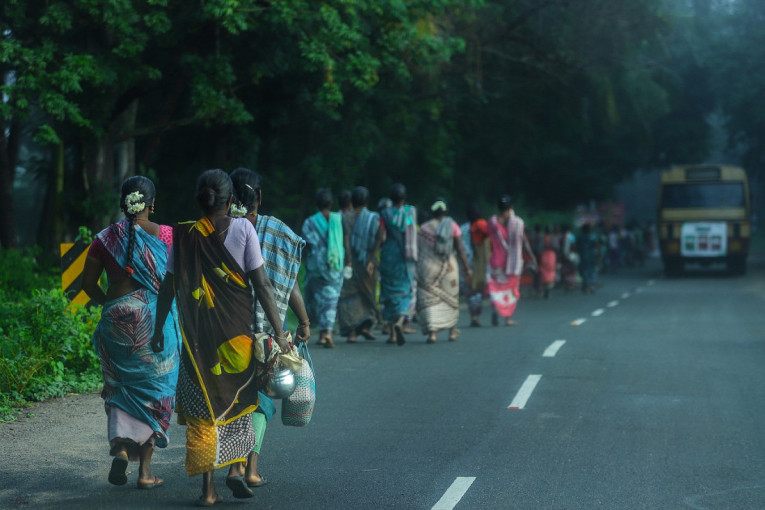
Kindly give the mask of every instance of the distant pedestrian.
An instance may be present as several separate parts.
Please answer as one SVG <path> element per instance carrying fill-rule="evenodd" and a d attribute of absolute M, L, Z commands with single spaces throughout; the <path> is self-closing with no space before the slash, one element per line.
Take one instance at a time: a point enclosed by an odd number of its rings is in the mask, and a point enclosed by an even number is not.
<path fill-rule="evenodd" d="M 488 288 L 494 307 L 492 318 L 493 325 L 498 325 L 498 315 L 504 317 L 506 325 L 516 325 L 512 317 L 520 296 L 520 276 L 523 270 L 523 252 L 527 254 L 532 263 L 538 263 L 524 234 L 524 221 L 514 213 L 512 198 L 508 195 L 501 195 L 498 201 L 498 213 L 489 219 L 488 228 L 492 246 L 491 256 L 489 262 L 489 275 Z"/>
<path fill-rule="evenodd" d="M 316 205 L 319 211 L 304 221 L 301 235 L 307 243 L 305 258 L 306 271 L 304 288 L 306 308 L 312 324 L 316 324 L 319 330 L 319 344 L 329 348 L 334 347 L 332 335 L 337 313 L 337 305 L 343 282 L 343 271 L 345 256 L 342 216 L 339 212 L 331 212 L 332 194 L 328 189 L 320 189 L 316 196 Z"/>
<path fill-rule="evenodd" d="M 579 269 L 582 281 L 582 292 L 588 294 L 594 292 L 596 287 L 596 273 L 598 252 L 597 241 L 597 237 L 592 231 L 590 224 L 585 224 L 581 227 L 579 236 L 577 238 L 577 250 L 580 258 L 579 265 Z"/>
<path fill-rule="evenodd" d="M 469 239 L 473 253 L 472 270 L 472 278 L 470 278 L 470 290 L 467 301 L 471 319 L 470 326 L 475 327 L 481 326 L 479 319 L 482 311 L 482 305 L 486 288 L 487 263 L 491 246 L 487 221 L 483 218 L 479 206 L 474 202 L 468 207 L 467 214 L 469 221 Z"/>
<path fill-rule="evenodd" d="M 152 474 L 151 460 L 155 447 L 165 448 L 169 441 L 167 433 L 174 408 L 181 342 L 177 311 L 174 305 L 170 310 L 173 319 L 164 323 L 165 346 L 158 352 L 152 352 L 149 346 L 160 285 L 165 276 L 165 264 L 173 239 L 173 227 L 155 224 L 149 217 L 155 206 L 155 186 L 147 177 L 133 176 L 123 182 L 119 204 L 126 217 L 98 233 L 88 251 L 82 278 L 82 287 L 94 303 L 104 306 L 93 336 L 93 344 L 100 360 L 104 383 L 101 395 L 105 403 L 110 454 L 114 457 L 108 477 L 110 484 L 121 485 L 127 483 L 127 461 L 139 461 L 137 487 L 146 489 L 160 486 L 164 481 Z M 107 282 L 106 294 L 101 288 L 97 280 L 105 269 Z"/>
<path fill-rule="evenodd" d="M 549 299 L 551 290 L 555 287 L 557 268 L 557 258 L 558 244 L 557 239 L 553 234 L 552 227 L 546 226 L 543 238 L 541 252 L 539 258 L 539 267 L 540 283 L 544 299 Z"/>
<path fill-rule="evenodd" d="M 418 258 L 416 268 L 418 285 L 417 302 L 418 320 L 423 331 L 427 336 L 427 343 L 435 343 L 438 331 L 449 329 L 448 341 L 454 341 L 460 333 L 456 326 L 459 314 L 459 278 L 460 274 L 457 261 L 461 263 L 468 279 L 473 276 L 465 254 L 459 227 L 447 214 L 447 205 L 444 199 L 439 198 L 431 206 L 432 219 L 423 224 L 418 233 Z"/>
<path fill-rule="evenodd" d="M 373 257 L 379 247 L 380 251 L 380 265 L 381 283 L 380 302 L 383 308 L 383 318 L 389 326 L 391 335 L 387 343 L 405 344 L 404 323 L 408 316 L 413 292 L 415 265 L 417 258 L 417 210 L 412 206 L 406 204 L 406 188 L 402 183 L 396 183 L 391 188 L 391 199 L 392 205 L 381 212 L 381 221 L 377 236 Z M 373 271 L 373 263 L 371 259 L 368 263 L 368 270 Z"/>
<path fill-rule="evenodd" d="M 377 234 L 380 227 L 380 215 L 367 209 L 369 193 L 366 187 L 358 186 L 352 192 L 352 210 L 344 218 L 344 229 L 348 240 L 346 244 L 346 260 L 350 261 L 351 273 L 350 277 L 344 280 L 338 304 L 338 321 L 341 335 L 348 337 L 348 342 L 355 343 L 359 334 L 370 340 L 376 339 L 371 330 L 378 317 L 376 294 L 376 286 L 378 278 L 377 262 L 373 255 Z M 371 272 L 366 269 L 371 261 L 373 268 Z"/>

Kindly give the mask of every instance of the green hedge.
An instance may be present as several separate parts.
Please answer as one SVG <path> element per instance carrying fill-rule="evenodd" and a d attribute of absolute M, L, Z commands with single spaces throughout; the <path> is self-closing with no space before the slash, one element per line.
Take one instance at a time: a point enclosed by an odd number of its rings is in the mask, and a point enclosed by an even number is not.
<path fill-rule="evenodd" d="M 100 316 L 100 307 L 85 308 L 72 306 L 57 285 L 58 281 L 54 271 L 37 268 L 34 257 L 3 249 L 0 253 L 0 341 L 0 421 L 12 420 L 26 403 L 74 392 L 90 391 L 100 384 L 101 378 L 99 362 L 91 343 L 91 337 Z"/>

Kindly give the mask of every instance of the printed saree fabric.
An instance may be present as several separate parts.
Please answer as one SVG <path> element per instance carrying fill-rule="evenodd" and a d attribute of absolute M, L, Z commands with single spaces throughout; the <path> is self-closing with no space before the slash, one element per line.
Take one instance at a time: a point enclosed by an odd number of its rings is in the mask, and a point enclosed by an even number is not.
<path fill-rule="evenodd" d="M 104 382 L 102 396 L 107 406 L 115 406 L 149 426 L 154 431 L 155 443 L 158 447 L 165 447 L 168 442 L 167 432 L 174 407 L 179 364 L 180 335 L 177 312 L 174 305 L 164 327 L 165 347 L 161 353 L 153 353 L 150 346 L 154 325 L 158 288 L 165 274 L 168 245 L 139 228 L 136 228 L 131 266 L 133 270 L 132 278 L 141 284 L 142 288 L 104 304 L 101 318 L 94 333 L 93 343 L 100 360 Z M 96 234 L 103 246 L 123 269 L 127 264 L 128 233 L 129 223 L 125 219 Z"/>
<path fill-rule="evenodd" d="M 418 319 L 424 333 L 432 332 L 450 328 L 456 325 L 459 313 L 459 270 L 453 248 L 454 238 L 461 235 L 456 225 L 449 216 L 440 220 L 434 219 L 423 224 L 418 234 L 417 289 L 417 305 Z"/>
<path fill-rule="evenodd" d="M 264 216 L 258 215 L 255 226 L 260 243 L 266 273 L 272 284 L 275 299 L 280 318 L 283 324 L 287 312 L 290 295 L 298 276 L 305 241 L 280 220 L 272 216 Z M 271 327 L 260 304 L 256 302 L 255 313 L 255 331 L 273 333 Z"/>
<path fill-rule="evenodd" d="M 330 245 L 337 236 L 337 224 L 339 220 L 340 236 L 340 241 L 342 245 L 342 220 L 339 213 L 331 212 L 329 221 L 319 212 L 305 220 L 302 230 L 302 235 L 309 247 L 305 263 L 306 271 L 304 291 L 305 306 L 312 323 L 316 324 L 320 330 L 332 330 L 336 319 L 337 304 L 343 282 L 342 267 L 342 260 L 344 252 L 341 247 L 336 250 L 342 250 L 340 257 L 341 262 L 339 268 L 332 262 L 338 255 L 331 255 Z"/>
<path fill-rule="evenodd" d="M 416 209 L 410 206 L 405 206 L 401 208 L 391 207 L 382 211 L 381 218 L 386 230 L 386 239 L 381 248 L 380 255 L 380 280 L 381 284 L 380 297 L 380 302 L 383 306 L 383 317 L 386 321 L 393 322 L 401 316 L 409 315 L 411 298 L 413 291 L 416 253 L 417 249 L 416 236 L 411 235 L 412 230 L 416 227 Z"/>
<path fill-rule="evenodd" d="M 183 336 L 183 363 L 189 379 L 201 389 L 205 402 L 204 410 L 192 415 L 209 425 L 222 424 L 252 412 L 258 404 L 257 390 L 265 381 L 267 374 L 256 373 L 256 361 L 254 357 L 254 341 L 251 329 L 254 302 L 251 288 L 241 267 L 228 251 L 209 220 L 203 218 L 196 222 L 177 225 L 175 230 L 174 249 L 175 286 Z M 192 407 L 181 401 L 184 413 L 189 414 Z"/>
<path fill-rule="evenodd" d="M 360 327 L 365 328 L 371 327 L 378 317 L 376 298 L 376 287 L 378 274 L 375 270 L 371 275 L 367 270 L 368 253 L 374 248 L 380 220 L 379 215 L 364 208 L 358 214 L 351 212 L 345 217 L 346 227 L 350 233 L 352 276 L 343 282 L 341 293 L 338 304 L 338 321 L 341 335 L 348 336 L 354 330 Z"/>

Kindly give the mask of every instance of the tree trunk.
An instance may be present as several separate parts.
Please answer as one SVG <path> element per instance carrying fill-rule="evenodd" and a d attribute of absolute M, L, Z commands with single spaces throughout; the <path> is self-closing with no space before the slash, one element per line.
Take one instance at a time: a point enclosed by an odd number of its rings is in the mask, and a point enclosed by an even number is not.
<path fill-rule="evenodd" d="M 59 258 L 59 243 L 66 240 L 64 235 L 65 231 L 64 186 L 65 168 L 65 146 L 61 141 L 56 148 L 55 165 L 54 170 L 49 174 L 43 206 L 43 213 L 38 232 L 38 240 L 43 250 L 42 254 L 46 262 L 53 264 Z"/>
<path fill-rule="evenodd" d="M 18 239 L 15 224 L 15 217 L 13 209 L 13 188 L 16 163 L 18 122 L 12 120 L 8 130 L 11 136 L 6 136 L 6 122 L 0 117 L 0 247 L 8 249 L 14 249 L 18 247 Z"/>

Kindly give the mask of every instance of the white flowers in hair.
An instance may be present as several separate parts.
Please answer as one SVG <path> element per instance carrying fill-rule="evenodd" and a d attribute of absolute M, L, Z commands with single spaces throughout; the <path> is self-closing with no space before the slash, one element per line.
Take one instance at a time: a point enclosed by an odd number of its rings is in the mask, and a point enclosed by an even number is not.
<path fill-rule="evenodd" d="M 134 191 L 127 195 L 125 199 L 126 212 L 130 215 L 134 215 L 143 210 L 147 206 L 142 200 L 144 196 L 138 191 Z"/>
<path fill-rule="evenodd" d="M 247 213 L 247 209 L 242 204 L 232 203 L 229 211 L 229 215 L 234 218 L 239 218 L 244 217 Z"/>

